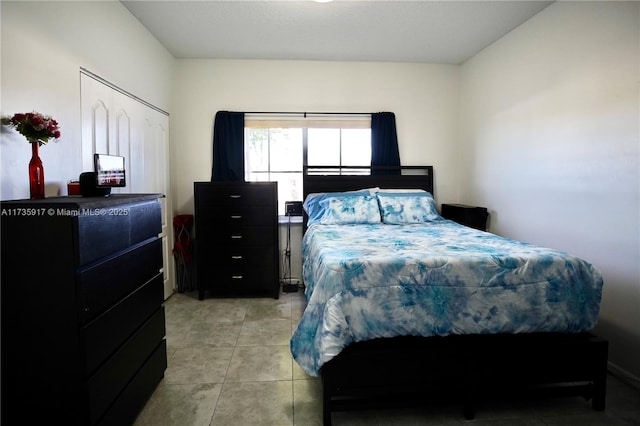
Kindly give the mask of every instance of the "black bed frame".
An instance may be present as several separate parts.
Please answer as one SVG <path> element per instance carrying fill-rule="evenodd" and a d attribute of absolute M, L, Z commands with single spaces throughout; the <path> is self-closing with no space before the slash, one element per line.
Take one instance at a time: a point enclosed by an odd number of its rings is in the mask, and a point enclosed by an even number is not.
<path fill-rule="evenodd" d="M 330 425 L 332 411 L 401 406 L 426 406 L 436 403 L 460 403 L 465 419 L 474 418 L 477 405 L 485 401 L 523 396 L 581 396 L 592 401 L 593 410 L 605 410 L 608 351 L 608 341 L 589 333 L 572 334 L 534 333 L 530 334 L 469 335 L 454 335 L 443 337 L 401 337 L 371 340 L 352 344 L 320 369 L 323 388 L 323 424 Z M 303 194 L 356 190 L 370 187 L 425 189 L 433 194 L 433 166 L 403 168 L 400 175 L 323 175 L 306 169 L 303 178 Z"/>

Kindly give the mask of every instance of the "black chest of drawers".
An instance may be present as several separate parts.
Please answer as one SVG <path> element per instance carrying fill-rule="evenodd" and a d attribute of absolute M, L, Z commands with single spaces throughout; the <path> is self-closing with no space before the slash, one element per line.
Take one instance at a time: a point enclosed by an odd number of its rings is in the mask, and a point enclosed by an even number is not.
<path fill-rule="evenodd" d="M 199 296 L 202 300 L 207 292 L 214 296 L 266 296 L 279 297 L 277 186 L 276 182 L 233 183 L 229 182 L 194 182 L 196 265 L 196 279 Z"/>
<path fill-rule="evenodd" d="M 167 365 L 163 300 L 161 228 L 161 208 L 157 194 L 119 195 L 101 198 L 57 197 L 40 200 L 3 201 L 1 206 L 2 250 L 2 424 L 126 425 L 132 423 L 163 376 Z"/>

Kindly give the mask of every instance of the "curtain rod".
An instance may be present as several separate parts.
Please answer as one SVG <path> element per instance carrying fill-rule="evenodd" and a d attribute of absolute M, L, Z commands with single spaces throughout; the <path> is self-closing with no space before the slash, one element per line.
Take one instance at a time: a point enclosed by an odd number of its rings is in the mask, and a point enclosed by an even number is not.
<path fill-rule="evenodd" d="M 281 111 L 277 112 L 273 111 L 272 112 L 266 111 L 245 111 L 244 114 L 255 115 L 302 115 L 305 119 L 309 115 L 370 115 L 374 113 L 368 112 L 311 112 L 289 111 Z"/>

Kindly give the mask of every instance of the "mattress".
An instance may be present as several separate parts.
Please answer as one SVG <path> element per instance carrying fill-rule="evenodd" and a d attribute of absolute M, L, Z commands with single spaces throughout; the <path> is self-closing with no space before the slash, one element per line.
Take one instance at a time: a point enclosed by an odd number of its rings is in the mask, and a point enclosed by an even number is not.
<path fill-rule="evenodd" d="M 303 238 L 303 273 L 307 306 L 291 338 L 290 345 L 293 357 L 307 374 L 318 377 L 321 367 L 353 342 L 396 336 L 443 336 L 457 334 L 531 333 L 536 332 L 577 333 L 591 330 L 595 326 L 599 312 L 603 282 L 600 272 L 588 262 L 563 252 L 505 238 L 442 219 L 427 223 L 399 225 L 379 224 L 311 225 Z"/>

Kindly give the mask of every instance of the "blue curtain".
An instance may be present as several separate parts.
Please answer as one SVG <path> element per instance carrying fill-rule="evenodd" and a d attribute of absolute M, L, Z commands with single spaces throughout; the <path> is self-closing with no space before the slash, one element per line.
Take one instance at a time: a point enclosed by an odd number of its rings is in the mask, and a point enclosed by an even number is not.
<path fill-rule="evenodd" d="M 240 112 L 218 111 L 215 117 L 213 135 L 213 156 L 212 181 L 244 181 L 244 113 Z"/>
<path fill-rule="evenodd" d="M 396 128 L 395 117 L 394 113 L 390 112 L 372 113 L 371 126 L 371 175 L 397 175 L 401 174 L 400 167 L 400 161 Z"/>

